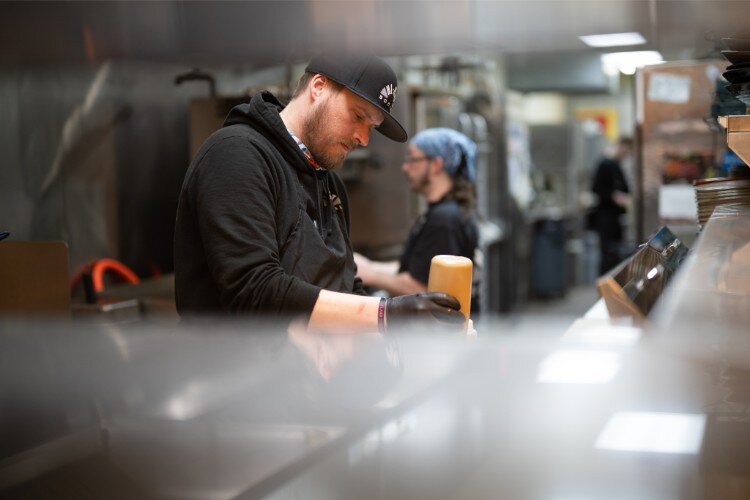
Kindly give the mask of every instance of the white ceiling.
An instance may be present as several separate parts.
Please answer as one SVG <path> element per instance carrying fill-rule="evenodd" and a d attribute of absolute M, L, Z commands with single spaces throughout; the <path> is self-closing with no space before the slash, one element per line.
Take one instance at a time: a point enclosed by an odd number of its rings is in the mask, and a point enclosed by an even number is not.
<path fill-rule="evenodd" d="M 750 32 L 750 2 L 717 0 L 542 0 L 496 1 L 484 0 L 406 1 L 379 0 L 231 2 L 0 2 L 0 63 L 43 62 L 67 62 L 121 58 L 176 61 L 194 65 L 227 64 L 261 65 L 280 62 L 304 60 L 311 52 L 329 46 L 366 47 L 385 55 L 399 55 L 490 50 L 505 53 L 575 52 L 591 50 L 578 39 L 578 35 L 614 32 L 639 31 L 649 40 L 644 48 L 661 50 L 667 59 L 701 57 L 710 51 L 714 44 L 706 39 L 707 31 L 715 37 L 734 32 Z"/>

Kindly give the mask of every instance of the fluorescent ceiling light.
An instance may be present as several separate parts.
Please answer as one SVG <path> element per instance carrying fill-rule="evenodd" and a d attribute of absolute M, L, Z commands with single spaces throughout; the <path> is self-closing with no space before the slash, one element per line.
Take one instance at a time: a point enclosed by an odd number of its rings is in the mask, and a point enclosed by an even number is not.
<path fill-rule="evenodd" d="M 600 384 L 610 382 L 621 368 L 620 355 L 614 352 L 583 350 L 561 350 L 553 353 L 544 359 L 539 366 L 537 381 L 541 383 L 580 384 Z"/>
<path fill-rule="evenodd" d="M 654 413 L 648 412 L 618 412 L 612 416 L 596 440 L 595 448 L 603 450 L 635 451 L 640 452 L 685 454 L 697 454 L 700 449 L 706 421 L 705 415 L 700 414 Z"/>
<path fill-rule="evenodd" d="M 635 73 L 636 69 L 647 65 L 658 64 L 664 62 L 662 55 L 657 51 L 633 51 L 629 52 L 623 52 L 607 53 L 602 55 L 602 68 L 605 73 L 611 75 L 616 75 L 618 71 L 625 74 L 631 75 Z"/>
<path fill-rule="evenodd" d="M 613 47 L 638 45 L 646 43 L 646 39 L 638 32 L 629 32 L 625 33 L 619 33 L 578 36 L 585 44 L 591 47 Z"/>

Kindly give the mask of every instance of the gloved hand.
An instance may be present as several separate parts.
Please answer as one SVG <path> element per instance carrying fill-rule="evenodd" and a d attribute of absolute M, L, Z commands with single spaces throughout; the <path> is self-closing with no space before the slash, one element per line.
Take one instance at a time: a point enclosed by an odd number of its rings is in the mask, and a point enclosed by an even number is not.
<path fill-rule="evenodd" d="M 385 319 L 386 323 L 386 329 L 418 322 L 423 322 L 448 326 L 457 326 L 462 325 L 466 318 L 460 311 L 460 302 L 454 297 L 445 293 L 431 292 L 400 296 L 387 299 Z"/>

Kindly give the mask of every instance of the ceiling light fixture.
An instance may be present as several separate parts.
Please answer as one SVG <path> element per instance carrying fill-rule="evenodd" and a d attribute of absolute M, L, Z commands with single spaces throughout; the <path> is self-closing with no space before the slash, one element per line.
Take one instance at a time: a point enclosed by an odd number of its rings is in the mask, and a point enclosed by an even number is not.
<path fill-rule="evenodd" d="M 602 68 L 605 73 L 611 75 L 616 75 L 618 71 L 627 75 L 631 75 L 635 73 L 636 69 L 647 65 L 658 64 L 664 62 L 662 55 L 657 51 L 633 51 L 629 52 L 623 52 L 607 53 L 602 55 Z"/>
<path fill-rule="evenodd" d="M 646 43 L 646 39 L 638 32 L 628 32 L 624 33 L 619 33 L 578 36 L 585 44 L 591 47 L 613 47 L 639 45 Z"/>

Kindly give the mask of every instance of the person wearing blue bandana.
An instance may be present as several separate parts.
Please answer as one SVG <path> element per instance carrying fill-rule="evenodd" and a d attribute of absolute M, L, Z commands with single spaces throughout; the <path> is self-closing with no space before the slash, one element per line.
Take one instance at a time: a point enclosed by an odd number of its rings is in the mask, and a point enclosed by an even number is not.
<path fill-rule="evenodd" d="M 427 129 L 415 135 L 408 144 L 408 153 L 403 162 L 402 169 L 411 190 L 420 194 L 428 202 L 428 208 L 417 220 L 412 227 L 400 261 L 384 262 L 372 261 L 359 254 L 354 254 L 359 276 L 367 286 L 387 291 L 391 296 L 410 294 L 425 291 L 432 257 L 440 254 L 459 255 L 474 260 L 478 242 L 478 231 L 475 208 L 476 144 L 463 134 L 448 128 L 439 127 Z M 472 300 L 472 306 L 478 305 L 479 300 Z"/>

